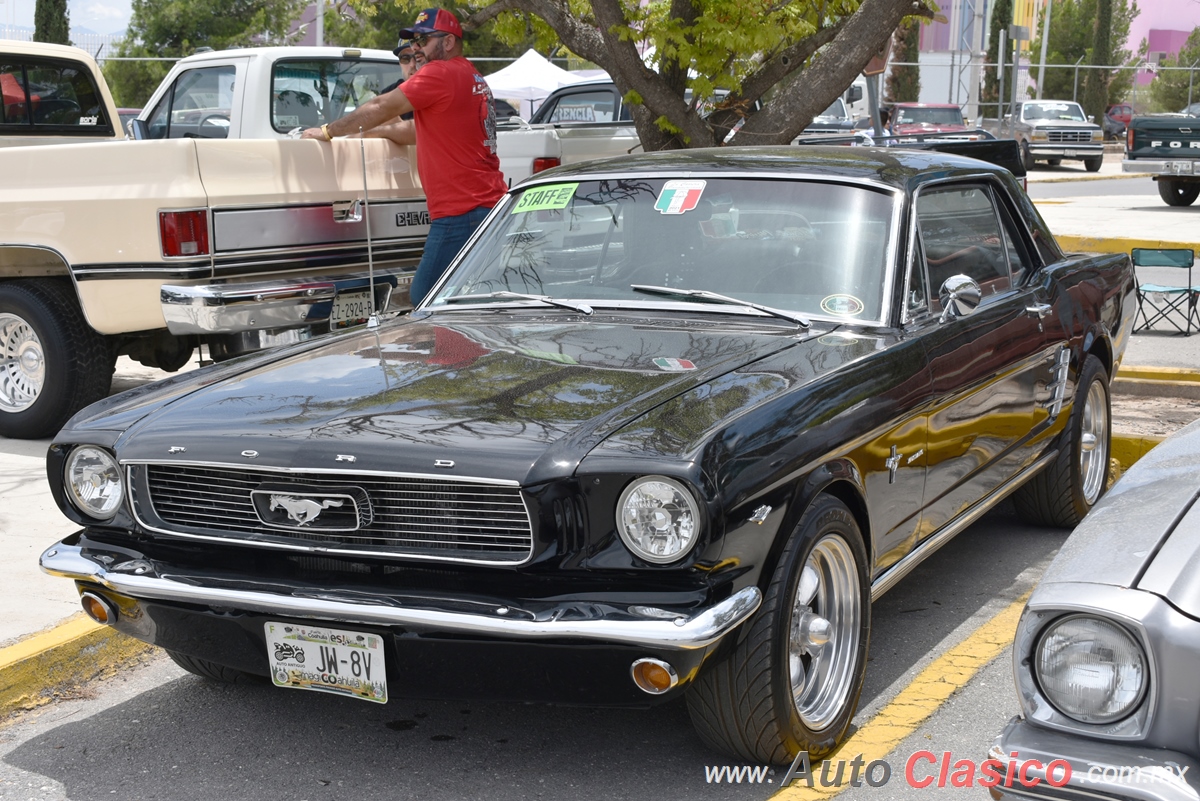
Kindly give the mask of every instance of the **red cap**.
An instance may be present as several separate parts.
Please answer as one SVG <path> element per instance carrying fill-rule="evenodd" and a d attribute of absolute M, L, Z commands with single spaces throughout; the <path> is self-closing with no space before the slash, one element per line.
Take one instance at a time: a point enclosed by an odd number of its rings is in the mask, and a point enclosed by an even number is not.
<path fill-rule="evenodd" d="M 418 35 L 422 35 L 437 32 L 449 33 L 461 39 L 464 35 L 460 24 L 455 15 L 445 9 L 429 8 L 423 10 L 418 14 L 414 23 L 411 27 L 400 31 L 400 39 L 411 39 Z"/>

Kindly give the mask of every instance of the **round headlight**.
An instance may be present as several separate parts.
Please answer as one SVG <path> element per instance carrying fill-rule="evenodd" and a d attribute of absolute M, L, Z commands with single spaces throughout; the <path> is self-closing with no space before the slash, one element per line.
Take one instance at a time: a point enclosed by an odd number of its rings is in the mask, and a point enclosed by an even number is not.
<path fill-rule="evenodd" d="M 634 554 L 647 561 L 663 564 L 675 561 L 685 555 L 695 543 L 700 529 L 700 516 L 697 504 L 690 492 L 680 482 L 661 476 L 651 476 L 637 479 L 627 487 L 619 499 L 617 510 L 617 525 L 621 538 Z"/>
<path fill-rule="evenodd" d="M 1081 615 L 1074 615 L 1060 619 L 1048 627 L 1039 639 L 1035 654 L 1036 677 L 1048 700 L 1063 714 L 1081 723 L 1102 724 L 1119 720 L 1135 710 L 1143 697 L 1147 683 L 1147 659 L 1140 644 L 1122 627 L 1107 620 Z"/>
<path fill-rule="evenodd" d="M 75 506 L 86 515 L 101 519 L 107 519 L 115 515 L 123 500 L 124 491 L 120 468 L 113 457 L 102 449 L 91 446 L 81 446 L 74 449 L 68 457 L 65 472 L 67 490 Z"/>

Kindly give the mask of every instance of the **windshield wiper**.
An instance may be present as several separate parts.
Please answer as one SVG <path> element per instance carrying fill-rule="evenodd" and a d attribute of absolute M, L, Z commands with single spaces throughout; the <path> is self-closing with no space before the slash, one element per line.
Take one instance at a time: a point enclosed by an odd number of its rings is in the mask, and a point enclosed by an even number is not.
<path fill-rule="evenodd" d="M 507 298 L 538 301 L 550 305 L 569 309 L 580 312 L 586 315 L 591 315 L 593 311 L 592 307 L 586 304 L 556 299 L 548 296 L 519 293 L 508 291 L 495 291 L 497 292 L 452 296 L 441 299 L 444 303 L 479 301 Z"/>
<path fill-rule="evenodd" d="M 764 312 L 769 315 L 794 322 L 804 327 L 810 327 L 810 322 L 803 315 L 774 308 L 704 290 L 684 289 L 647 285 L 631 285 L 632 290 L 653 294 L 683 297 L 694 297 L 707 300 L 719 301 Z"/>

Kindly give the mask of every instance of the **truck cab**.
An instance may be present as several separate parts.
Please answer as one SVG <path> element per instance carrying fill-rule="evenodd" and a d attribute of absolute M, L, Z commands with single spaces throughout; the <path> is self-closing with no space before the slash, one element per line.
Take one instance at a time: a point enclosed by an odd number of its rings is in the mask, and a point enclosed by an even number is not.
<path fill-rule="evenodd" d="M 60 45 L 8 40 L 0 44 L 0 147 L 71 143 L 125 139 L 122 127 L 113 110 L 115 106 L 106 84 L 98 78 L 99 68 L 89 54 L 79 49 Z"/>

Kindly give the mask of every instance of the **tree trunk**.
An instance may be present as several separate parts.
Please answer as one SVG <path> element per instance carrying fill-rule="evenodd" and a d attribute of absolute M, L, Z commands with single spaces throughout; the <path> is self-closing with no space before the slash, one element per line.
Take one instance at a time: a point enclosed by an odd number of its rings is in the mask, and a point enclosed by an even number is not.
<path fill-rule="evenodd" d="M 1112 0 L 1097 0 L 1097 17 L 1094 30 L 1092 65 L 1102 66 L 1111 64 L 1111 40 L 1113 11 Z M 1092 116 L 1094 120 L 1101 121 L 1107 107 L 1109 71 L 1101 69 L 1092 69 L 1087 71 L 1083 101 L 1085 113 Z"/>

